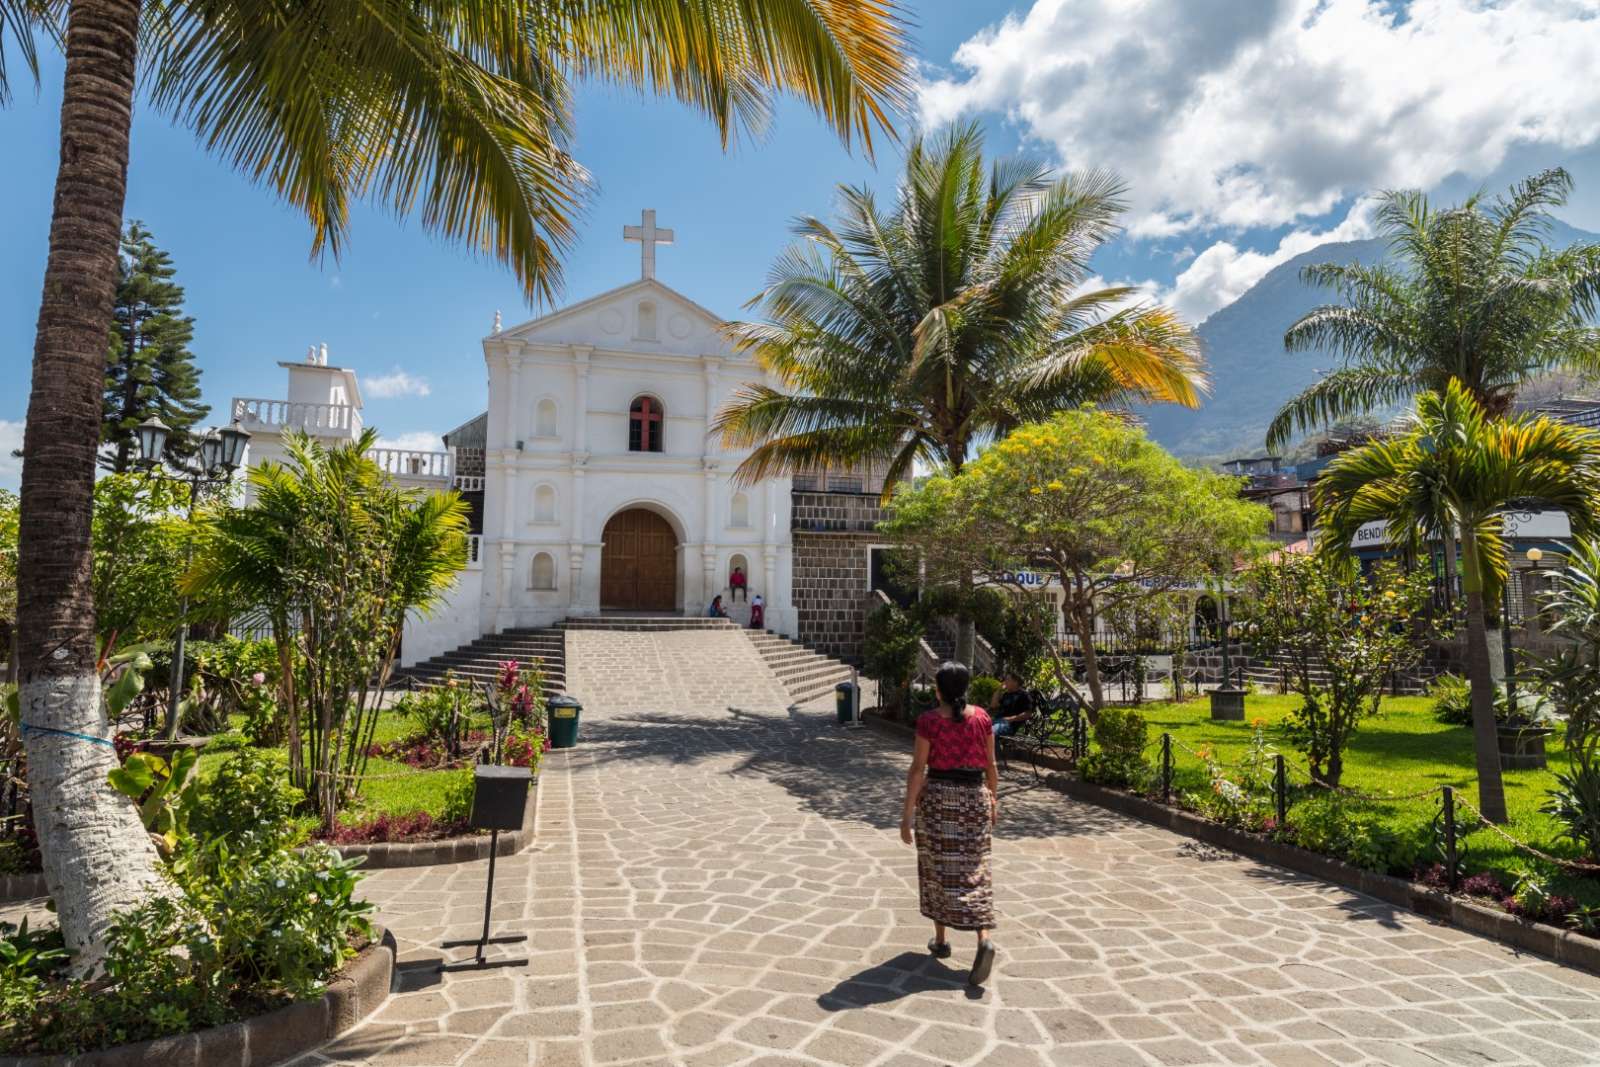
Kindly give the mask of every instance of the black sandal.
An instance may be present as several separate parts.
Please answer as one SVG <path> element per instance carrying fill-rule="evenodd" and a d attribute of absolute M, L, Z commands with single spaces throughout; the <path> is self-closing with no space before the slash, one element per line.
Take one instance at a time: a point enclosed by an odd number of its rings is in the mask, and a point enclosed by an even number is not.
<path fill-rule="evenodd" d="M 933 957 L 937 959 L 946 959 L 950 958 L 953 952 L 952 946 L 947 942 L 941 942 L 931 939 L 928 943 L 928 950 Z"/>
<path fill-rule="evenodd" d="M 979 946 L 971 969 L 969 973 L 968 984 L 975 987 L 983 985 L 991 974 L 996 955 L 996 951 L 991 940 L 986 939 Z"/>

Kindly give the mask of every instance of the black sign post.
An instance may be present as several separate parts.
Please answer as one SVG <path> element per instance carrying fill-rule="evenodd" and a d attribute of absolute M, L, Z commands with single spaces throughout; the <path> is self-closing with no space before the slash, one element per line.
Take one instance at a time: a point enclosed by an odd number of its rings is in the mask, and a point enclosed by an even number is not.
<path fill-rule="evenodd" d="M 528 957 L 488 960 L 485 956 L 486 945 L 525 942 L 527 934 L 512 934 L 490 937 L 490 927 L 498 833 L 502 830 L 517 830 L 523 827 L 531 777 L 530 769 L 523 767 L 477 765 L 474 772 L 474 794 L 470 825 L 475 829 L 490 830 L 490 847 L 483 930 L 480 938 L 442 942 L 442 948 L 452 948 L 476 945 L 476 953 L 472 959 L 456 963 L 441 964 L 438 969 L 442 972 L 522 965 L 528 962 Z"/>

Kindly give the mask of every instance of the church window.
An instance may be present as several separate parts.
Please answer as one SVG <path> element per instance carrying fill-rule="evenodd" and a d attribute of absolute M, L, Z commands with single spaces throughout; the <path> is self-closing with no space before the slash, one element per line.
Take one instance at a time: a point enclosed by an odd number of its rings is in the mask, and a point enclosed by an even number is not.
<path fill-rule="evenodd" d="M 638 452 L 662 452 L 664 411 L 658 399 L 648 396 L 642 396 L 634 400 L 630 408 L 628 450 Z"/>
<path fill-rule="evenodd" d="M 531 569 L 531 588 L 535 590 L 556 590 L 554 558 L 548 553 L 540 552 L 533 557 Z"/>
<path fill-rule="evenodd" d="M 554 400 L 547 398 L 540 400 L 536 406 L 535 419 L 535 437 L 554 437 L 558 436 L 557 419 L 557 409 Z"/>
<path fill-rule="evenodd" d="M 730 514 L 730 527 L 743 528 L 750 526 L 748 497 L 743 493 L 736 493 L 732 499 Z"/>
<path fill-rule="evenodd" d="M 652 341 L 657 339 L 657 311 L 655 303 L 649 300 L 640 302 L 637 308 L 637 339 Z"/>
<path fill-rule="evenodd" d="M 556 522 L 556 491 L 551 485 L 541 485 L 535 489 L 534 498 L 533 518 L 535 522 Z"/>

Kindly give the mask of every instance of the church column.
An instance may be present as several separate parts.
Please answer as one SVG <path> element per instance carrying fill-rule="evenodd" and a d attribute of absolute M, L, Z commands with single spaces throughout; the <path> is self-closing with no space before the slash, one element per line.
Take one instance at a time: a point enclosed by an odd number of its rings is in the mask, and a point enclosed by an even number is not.
<path fill-rule="evenodd" d="M 716 414 L 720 392 L 718 379 L 721 363 L 721 358 L 710 356 L 703 356 L 702 361 L 705 395 L 704 403 L 705 411 L 705 451 L 707 455 L 721 451 L 721 442 L 711 434 L 711 426 Z"/>
<path fill-rule="evenodd" d="M 571 467 L 571 504 L 569 510 L 569 571 L 567 600 L 570 609 L 576 610 L 584 604 L 583 569 L 585 550 L 585 516 L 584 503 L 586 484 L 586 473 L 584 466 L 588 456 L 574 455 Z"/>
<path fill-rule="evenodd" d="M 512 625 L 514 620 L 513 599 L 517 590 L 516 572 L 515 517 L 519 509 L 516 491 L 518 472 L 515 457 L 517 453 L 509 449 L 501 450 L 502 477 L 501 496 L 501 540 L 499 546 L 500 573 L 499 578 L 499 607 L 496 630 L 498 632 Z M 516 374 L 514 361 L 512 375 Z"/>
<path fill-rule="evenodd" d="M 507 449 L 519 448 L 525 436 L 523 426 L 524 407 L 521 396 L 522 342 L 508 342 L 506 359 L 508 370 L 508 395 L 506 399 L 506 421 L 505 439 L 501 446 Z"/>
<path fill-rule="evenodd" d="M 589 410 L 588 388 L 589 382 L 590 356 L 593 350 L 591 346 L 573 345 L 571 349 L 573 358 L 574 386 L 574 409 L 572 415 L 573 434 L 572 451 L 580 454 L 588 452 L 587 425 Z"/>
<path fill-rule="evenodd" d="M 703 592 L 702 600 L 707 601 L 719 592 L 723 584 L 721 578 L 717 573 L 716 547 L 719 540 L 717 520 L 717 460 L 703 457 L 703 499 L 702 544 Z"/>

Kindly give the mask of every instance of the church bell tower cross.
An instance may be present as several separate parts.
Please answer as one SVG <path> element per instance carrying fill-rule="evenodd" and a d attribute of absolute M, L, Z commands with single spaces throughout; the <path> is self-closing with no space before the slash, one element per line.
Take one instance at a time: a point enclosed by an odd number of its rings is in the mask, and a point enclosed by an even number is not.
<path fill-rule="evenodd" d="M 656 228 L 654 209 L 643 209 L 642 214 L 641 225 L 624 225 L 624 238 L 628 241 L 638 241 L 641 245 L 641 278 L 652 280 L 655 276 L 655 245 L 660 244 L 673 244 L 674 232 L 669 228 Z"/>

